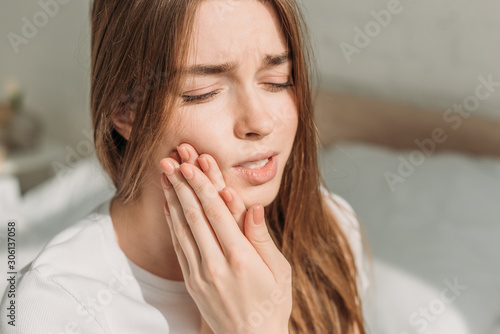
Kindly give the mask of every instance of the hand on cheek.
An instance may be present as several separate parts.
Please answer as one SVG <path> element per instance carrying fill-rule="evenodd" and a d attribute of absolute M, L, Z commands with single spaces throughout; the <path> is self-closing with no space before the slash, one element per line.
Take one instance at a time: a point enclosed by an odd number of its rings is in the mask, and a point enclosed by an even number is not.
<path fill-rule="evenodd" d="M 214 186 L 217 191 L 226 204 L 241 230 L 244 234 L 244 221 L 247 210 L 243 201 L 234 189 L 226 186 L 223 176 L 215 159 L 211 155 L 203 153 L 200 156 L 193 146 L 187 143 L 183 143 L 176 148 L 178 153 L 171 157 L 175 159 L 179 164 L 186 163 L 194 165 L 202 170 Z"/>
<path fill-rule="evenodd" d="M 233 332 L 255 304 L 272 294 L 279 293 L 285 298 L 276 307 L 272 317 L 261 326 L 263 333 L 276 333 L 277 328 L 287 328 L 292 306 L 291 267 L 287 260 L 276 246 L 266 225 L 263 206 L 257 203 L 251 206 L 247 212 L 243 202 L 234 189 L 225 186 L 221 172 L 214 158 L 207 154 L 198 155 L 194 149 L 178 147 L 181 163 L 172 158 L 162 159 L 160 163 L 164 171 L 161 180 L 166 200 L 165 215 L 171 232 L 172 240 L 188 290 L 210 328 L 217 332 Z M 201 169 L 189 162 L 198 162 Z"/>

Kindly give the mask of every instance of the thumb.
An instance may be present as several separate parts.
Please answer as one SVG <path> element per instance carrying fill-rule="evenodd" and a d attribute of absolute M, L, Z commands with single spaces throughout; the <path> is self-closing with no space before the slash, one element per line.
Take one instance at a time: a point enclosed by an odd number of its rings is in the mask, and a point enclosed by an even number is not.
<path fill-rule="evenodd" d="M 276 277 L 279 273 L 274 271 L 281 267 L 280 264 L 283 263 L 284 257 L 276 246 L 269 232 L 264 216 L 264 208 L 261 204 L 251 207 L 245 218 L 245 235 L 261 257 Z"/>

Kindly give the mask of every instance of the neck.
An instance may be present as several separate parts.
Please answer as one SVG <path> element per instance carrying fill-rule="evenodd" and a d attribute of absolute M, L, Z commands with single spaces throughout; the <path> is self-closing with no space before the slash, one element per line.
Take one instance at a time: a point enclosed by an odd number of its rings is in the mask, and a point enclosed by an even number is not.
<path fill-rule="evenodd" d="M 165 199 L 162 189 L 158 187 L 143 188 L 140 199 L 133 203 L 124 203 L 115 197 L 110 204 L 110 213 L 113 224 L 120 248 L 131 261 L 140 267 L 156 275 L 169 280 L 182 281 L 184 280 L 181 268 L 178 261 L 172 242 L 170 231 L 163 210 L 163 206 Z"/>

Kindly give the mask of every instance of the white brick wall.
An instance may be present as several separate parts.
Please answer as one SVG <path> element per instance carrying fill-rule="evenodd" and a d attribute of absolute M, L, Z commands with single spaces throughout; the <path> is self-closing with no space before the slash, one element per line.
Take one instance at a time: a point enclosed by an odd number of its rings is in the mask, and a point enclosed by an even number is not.
<path fill-rule="evenodd" d="M 399 0 L 400 13 L 391 15 L 390 23 L 380 29 L 380 33 L 371 38 L 371 42 L 357 54 L 353 54 L 349 64 L 339 46 L 344 41 L 354 46 L 355 26 L 364 31 L 368 23 L 375 20 L 371 12 L 387 9 L 392 0 L 303 0 L 306 18 L 313 36 L 322 86 L 346 92 L 387 99 L 443 110 L 473 94 L 480 76 L 486 77 L 492 73 L 494 81 L 500 82 L 500 2 L 493 0 L 433 0 Z M 492 96 L 481 103 L 475 114 L 500 119 L 500 85 Z"/>

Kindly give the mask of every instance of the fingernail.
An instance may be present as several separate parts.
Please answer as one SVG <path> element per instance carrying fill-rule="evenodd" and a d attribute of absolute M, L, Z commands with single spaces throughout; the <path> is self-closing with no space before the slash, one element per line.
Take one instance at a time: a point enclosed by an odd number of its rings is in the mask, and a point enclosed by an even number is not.
<path fill-rule="evenodd" d="M 164 211 L 167 216 L 170 216 L 170 213 L 167 201 L 165 201 L 164 204 Z"/>
<path fill-rule="evenodd" d="M 170 161 L 169 161 L 165 164 L 164 169 L 165 167 L 165 172 L 170 175 L 171 174 L 173 173 L 175 168 L 174 167 L 173 163 Z"/>
<path fill-rule="evenodd" d="M 231 193 L 227 190 L 223 190 L 225 191 L 222 191 L 223 198 L 226 203 L 228 203 L 232 201 L 233 197 Z"/>
<path fill-rule="evenodd" d="M 178 145 L 177 150 L 183 161 L 188 161 L 189 159 L 189 154 L 188 150 L 185 147 L 179 146 Z"/>
<path fill-rule="evenodd" d="M 186 179 L 192 179 L 193 177 L 193 172 L 191 168 L 192 167 L 187 164 L 183 164 L 185 165 L 185 167 L 181 169 L 181 173 L 183 174 Z"/>
<path fill-rule="evenodd" d="M 207 160 L 205 159 L 207 158 L 198 158 L 199 163 L 201 167 L 204 172 L 208 172 L 209 168 L 209 164 Z"/>
<path fill-rule="evenodd" d="M 253 219 L 253 221 L 255 225 L 261 225 L 264 221 L 264 217 L 263 210 L 260 209 L 261 205 L 258 205 L 252 209 Z"/>
<path fill-rule="evenodd" d="M 165 189 L 167 189 L 171 187 L 171 184 L 167 177 L 165 173 L 162 173 L 161 181 L 162 185 Z"/>

